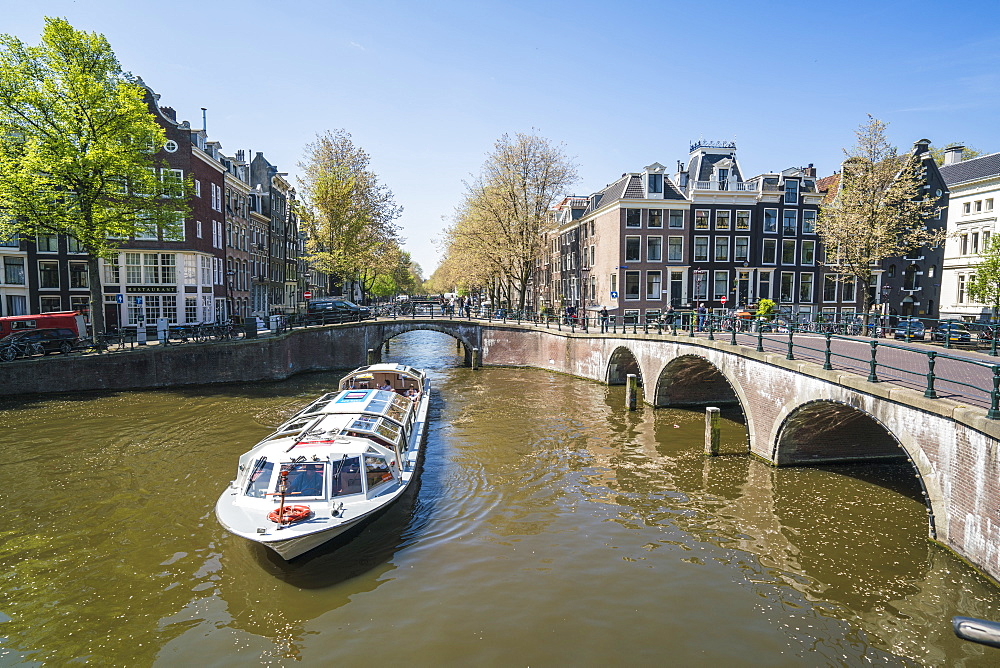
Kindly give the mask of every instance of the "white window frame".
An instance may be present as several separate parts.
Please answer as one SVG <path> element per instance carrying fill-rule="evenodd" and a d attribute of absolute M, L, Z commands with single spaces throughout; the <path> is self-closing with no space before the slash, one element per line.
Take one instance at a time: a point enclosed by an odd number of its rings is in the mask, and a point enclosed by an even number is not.
<path fill-rule="evenodd" d="M 663 272 L 660 270 L 648 270 L 646 274 L 645 292 L 647 300 L 661 300 L 662 288 Z M 650 290 L 650 280 L 656 276 L 656 287 L 655 292 L 651 293 Z"/>
<path fill-rule="evenodd" d="M 646 237 L 646 262 L 662 262 L 663 254 L 663 237 L 660 235 L 651 235 Z M 658 253 L 655 258 L 651 252 L 651 247 L 650 243 L 654 240 L 658 240 Z"/>

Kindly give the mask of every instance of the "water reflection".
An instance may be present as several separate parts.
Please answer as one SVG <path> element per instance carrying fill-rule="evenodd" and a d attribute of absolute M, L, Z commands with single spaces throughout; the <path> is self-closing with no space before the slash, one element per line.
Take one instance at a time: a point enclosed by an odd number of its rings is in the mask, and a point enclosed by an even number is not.
<path fill-rule="evenodd" d="M 81 660 L 117 665 L 328 664 L 371 656 L 372 647 L 404 647 L 410 664 L 434 665 L 475 662 L 490 665 L 660 664 L 790 665 L 929 664 L 991 665 L 997 656 L 953 637 L 947 621 L 954 613 L 1000 619 L 997 589 L 944 550 L 926 541 L 927 517 L 911 472 L 904 469 L 774 469 L 747 456 L 702 457 L 703 413 L 676 409 L 624 411 L 624 390 L 539 371 L 463 368 L 453 340 L 437 333 L 412 333 L 392 340 L 389 359 L 432 368 L 437 392 L 420 486 L 376 520 L 302 558 L 288 563 L 221 530 L 211 510 L 245 448 L 336 381 L 340 374 L 310 374 L 281 383 L 50 399 L 0 406 L 7 466 L 0 470 L 0 503 L 10 519 L 0 531 L 0 664 Z M 745 452 L 745 429 L 734 412 L 723 424 L 724 452 Z"/>

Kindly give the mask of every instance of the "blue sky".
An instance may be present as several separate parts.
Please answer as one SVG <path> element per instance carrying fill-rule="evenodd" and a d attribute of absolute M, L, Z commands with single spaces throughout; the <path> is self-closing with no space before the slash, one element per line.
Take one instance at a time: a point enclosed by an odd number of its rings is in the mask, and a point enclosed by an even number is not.
<path fill-rule="evenodd" d="M 260 151 L 294 178 L 306 143 L 326 129 L 344 128 L 372 155 L 372 166 L 405 210 L 400 220 L 407 247 L 428 275 L 439 260 L 434 242 L 459 201 L 465 179 L 478 170 L 494 141 L 504 132 L 533 131 L 562 144 L 579 165 L 580 178 L 573 194 L 590 194 L 624 173 L 658 161 L 672 169 L 694 139 L 734 140 L 746 175 L 815 163 L 820 175 L 833 173 L 867 113 L 889 122 L 890 139 L 904 150 L 922 136 L 939 145 L 959 140 L 987 152 L 1000 151 L 1000 2 L 843 2 L 839 3 L 689 2 L 438 1 L 410 2 L 292 0 L 282 3 L 257 1 L 40 0 L 35 2 L 0 1 L 0 31 L 37 44 L 45 15 L 66 17 L 76 28 L 106 34 L 124 67 L 143 77 L 180 116 L 200 128 L 202 107 L 208 107 L 208 134 L 230 154 L 239 149 Z"/>

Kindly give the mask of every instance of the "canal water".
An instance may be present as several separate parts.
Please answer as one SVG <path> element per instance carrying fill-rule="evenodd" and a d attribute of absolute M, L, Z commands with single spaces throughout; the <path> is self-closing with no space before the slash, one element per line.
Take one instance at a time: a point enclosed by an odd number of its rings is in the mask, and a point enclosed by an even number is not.
<path fill-rule="evenodd" d="M 414 332 L 392 340 L 389 359 L 431 369 L 436 391 L 421 485 L 384 516 L 344 539 L 288 564 L 223 532 L 214 519 L 213 504 L 235 472 L 237 456 L 314 396 L 334 385 L 339 373 L 309 374 L 278 383 L 6 401 L 0 407 L 4 464 L 0 469 L 0 665 L 63 665 L 73 662 L 122 666 L 371 665 L 384 662 L 421 666 L 788 665 L 997 665 L 1000 652 L 956 640 L 949 619 L 958 614 L 1000 619 L 1000 590 L 945 550 L 928 542 L 926 514 L 912 470 L 892 466 L 777 470 L 740 454 L 745 436 L 738 415 L 728 415 L 723 434 L 726 457 L 702 457 L 703 414 L 691 410 L 624 411 L 624 389 L 534 370 L 463 368 L 453 340 L 439 333 Z"/>

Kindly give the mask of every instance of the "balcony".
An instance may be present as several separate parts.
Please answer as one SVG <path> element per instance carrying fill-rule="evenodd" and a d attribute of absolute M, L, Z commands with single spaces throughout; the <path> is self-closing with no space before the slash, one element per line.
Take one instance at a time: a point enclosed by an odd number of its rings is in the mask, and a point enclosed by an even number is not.
<path fill-rule="evenodd" d="M 692 190 L 725 191 L 733 192 L 737 191 L 756 192 L 757 188 L 755 183 L 750 183 L 730 181 L 723 181 L 712 180 L 708 181 L 692 181 Z"/>

